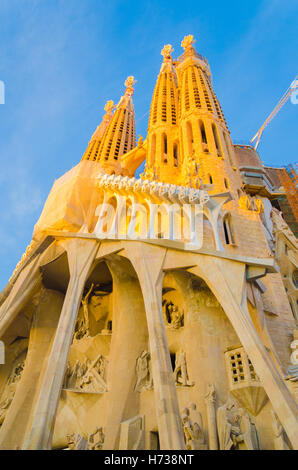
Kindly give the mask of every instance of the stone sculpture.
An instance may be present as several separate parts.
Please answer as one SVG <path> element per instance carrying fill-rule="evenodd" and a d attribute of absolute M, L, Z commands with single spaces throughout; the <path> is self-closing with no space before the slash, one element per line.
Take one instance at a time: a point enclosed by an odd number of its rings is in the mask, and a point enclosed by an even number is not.
<path fill-rule="evenodd" d="M 188 376 L 185 352 L 182 350 L 176 354 L 175 368 L 174 373 L 174 378 L 177 385 L 188 386 L 193 386 L 194 382 L 190 381 Z"/>
<path fill-rule="evenodd" d="M 174 329 L 178 329 L 183 326 L 184 326 L 184 311 L 180 312 L 177 306 L 171 302 L 166 304 L 166 315 L 169 327 Z"/>
<path fill-rule="evenodd" d="M 105 437 L 103 432 L 103 428 L 101 427 L 97 427 L 93 433 L 89 434 L 88 439 L 88 450 L 101 450 L 103 446 Z"/>
<path fill-rule="evenodd" d="M 188 407 L 183 410 L 182 417 L 182 421 L 185 439 L 186 445 L 187 450 L 193 450 L 206 449 L 205 439 L 203 431 L 203 425 L 201 413 L 197 411 L 195 403 L 190 403 Z"/>
<path fill-rule="evenodd" d="M 247 413 L 241 408 L 237 408 L 233 399 L 229 397 L 227 403 L 217 409 L 217 420 L 220 449 L 223 450 L 239 449 L 244 447 L 248 450 L 257 450 L 259 447 L 257 432 L 255 426 L 251 421 Z"/>
<path fill-rule="evenodd" d="M 139 392 L 145 390 L 149 390 L 153 388 L 153 383 L 151 375 L 150 360 L 150 353 L 145 350 L 141 353 L 141 355 L 137 358 L 136 365 L 136 369 L 137 381 L 135 387 L 135 391 Z"/>
<path fill-rule="evenodd" d="M 78 388 L 86 392 L 93 393 L 104 392 L 107 390 L 107 386 L 105 378 L 106 372 L 106 363 L 107 361 L 102 354 L 98 354 L 100 355 L 93 361 L 88 369 L 80 379 L 78 383 Z"/>
<path fill-rule="evenodd" d="M 0 402 L 0 425 L 2 425 L 6 416 L 6 414 L 13 400 L 16 390 L 19 380 L 20 382 L 22 372 L 24 368 L 24 362 L 20 362 L 13 370 L 7 381 L 6 386 L 2 395 L 2 398 Z"/>
<path fill-rule="evenodd" d="M 289 450 L 289 447 L 287 441 L 286 435 L 278 417 L 274 410 L 271 410 L 272 416 L 272 425 L 274 436 L 274 449 L 277 450 Z"/>
<path fill-rule="evenodd" d="M 75 433 L 67 435 L 68 446 L 68 450 L 88 450 L 88 443 L 86 439 L 78 433 Z"/>

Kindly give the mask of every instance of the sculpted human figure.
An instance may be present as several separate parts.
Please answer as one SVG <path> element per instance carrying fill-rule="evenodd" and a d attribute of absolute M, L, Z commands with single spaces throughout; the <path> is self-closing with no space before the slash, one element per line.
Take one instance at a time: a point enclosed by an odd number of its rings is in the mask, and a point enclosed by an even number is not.
<path fill-rule="evenodd" d="M 93 289 L 94 285 L 93 282 L 89 290 L 86 295 L 82 299 L 83 310 L 84 316 L 85 331 L 85 335 L 89 336 L 89 316 L 88 305 L 89 297 Z"/>
<path fill-rule="evenodd" d="M 277 450 L 289 450 L 289 448 L 284 430 L 282 425 L 277 415 L 274 410 L 271 410 L 272 418 L 272 425 L 274 436 L 274 449 Z"/>
<path fill-rule="evenodd" d="M 86 392 L 103 392 L 107 390 L 107 386 L 105 378 L 106 364 L 106 360 L 102 354 L 98 354 L 100 355 L 92 362 L 90 366 L 87 366 L 87 369 L 78 384 L 80 389 Z"/>
<path fill-rule="evenodd" d="M 68 447 L 69 450 L 88 450 L 88 443 L 86 439 L 84 437 L 77 433 L 75 433 L 67 435 Z"/>
<path fill-rule="evenodd" d="M 150 353 L 144 350 L 138 358 L 137 357 L 136 367 L 137 383 L 136 381 L 135 389 L 136 391 L 140 391 L 143 389 L 151 389 L 153 384 L 152 381 L 151 373 L 150 368 Z"/>
<path fill-rule="evenodd" d="M 245 448 L 247 450 L 255 450 L 259 449 L 259 444 L 257 432 L 255 426 L 251 421 L 245 410 L 241 408 L 237 408 L 232 398 L 230 396 L 226 404 L 218 408 L 217 413 L 217 418 L 219 441 L 221 450 L 239 449 L 239 443 L 241 448 Z"/>
<path fill-rule="evenodd" d="M 240 448 L 244 448 L 246 450 L 259 450 L 259 441 L 257 431 L 255 426 L 250 419 L 250 418 L 246 411 L 242 408 L 240 408 L 235 418 L 235 422 L 239 422 L 240 428 L 240 434 L 237 439 L 237 442 L 240 444 Z"/>
<path fill-rule="evenodd" d="M 88 449 L 91 450 L 101 450 L 103 446 L 105 437 L 103 432 L 103 428 L 101 427 L 97 427 L 93 433 L 89 434 L 88 439 Z"/>
<path fill-rule="evenodd" d="M 13 370 L 7 381 L 7 383 L 3 393 L 2 398 L 0 402 L 0 425 L 2 425 L 6 416 L 6 414 L 10 405 L 11 404 L 15 394 L 18 383 L 20 381 L 22 372 L 24 368 L 24 362 L 20 362 Z"/>
<path fill-rule="evenodd" d="M 189 450 L 201 449 L 205 442 L 203 431 L 203 427 L 201 413 L 196 409 L 196 405 L 193 403 L 191 403 L 188 408 L 185 408 L 182 413 L 182 422 L 186 444 L 186 448 Z"/>
<path fill-rule="evenodd" d="M 241 434 L 239 423 L 235 422 L 234 418 L 236 410 L 235 404 L 232 398 L 229 396 L 227 403 L 217 409 L 217 418 L 218 432 L 220 448 L 222 450 L 231 450 L 236 445 L 237 447 L 236 438 Z"/>
<path fill-rule="evenodd" d="M 189 379 L 187 369 L 185 352 L 182 350 L 176 354 L 175 368 L 174 373 L 174 377 L 176 384 L 186 386 L 193 386 L 195 382 L 191 382 Z"/>
<path fill-rule="evenodd" d="M 193 431 L 195 439 L 197 440 L 199 444 L 204 444 L 205 440 L 203 430 L 203 425 L 202 416 L 200 412 L 198 411 L 195 403 L 190 403 L 188 407 L 190 420 L 192 424 Z"/>
<path fill-rule="evenodd" d="M 186 448 L 187 450 L 191 450 L 192 448 L 192 443 L 194 439 L 194 436 L 189 417 L 189 410 L 187 409 L 185 409 L 182 415 L 182 422 L 185 440 L 186 444 Z"/>
<path fill-rule="evenodd" d="M 184 314 L 179 311 L 178 307 L 171 303 L 170 303 L 166 305 L 168 315 L 167 316 L 170 321 L 169 326 L 174 329 L 179 329 L 182 325 L 183 327 L 183 320 Z"/>

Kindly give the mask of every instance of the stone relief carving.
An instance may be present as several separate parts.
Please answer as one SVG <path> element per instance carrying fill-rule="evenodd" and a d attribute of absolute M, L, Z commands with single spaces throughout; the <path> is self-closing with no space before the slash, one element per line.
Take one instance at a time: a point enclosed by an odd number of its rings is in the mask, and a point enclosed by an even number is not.
<path fill-rule="evenodd" d="M 287 438 L 284 430 L 277 415 L 274 410 L 271 410 L 272 416 L 272 425 L 274 436 L 274 449 L 277 450 L 289 450 L 289 447 L 287 442 Z"/>
<path fill-rule="evenodd" d="M 8 410 L 11 404 L 15 394 L 18 383 L 20 381 L 21 377 L 24 367 L 24 360 L 15 366 L 7 381 L 6 385 L 1 398 L 0 405 L 0 425 L 2 425 L 6 416 Z"/>
<path fill-rule="evenodd" d="M 101 450 L 103 446 L 105 437 L 102 426 L 95 429 L 95 430 L 93 433 L 89 434 L 88 439 L 88 450 Z"/>
<path fill-rule="evenodd" d="M 88 443 L 86 439 L 84 437 L 77 433 L 75 433 L 67 435 L 68 446 L 67 450 L 88 450 Z"/>
<path fill-rule="evenodd" d="M 255 450 L 259 449 L 259 443 L 257 431 L 249 416 L 243 408 L 238 408 L 232 398 L 229 398 L 226 404 L 218 408 L 217 413 L 217 420 L 219 441 L 221 450 L 236 450 L 238 449 Z"/>
<path fill-rule="evenodd" d="M 81 303 L 81 309 L 80 309 L 75 327 L 74 338 L 75 341 L 78 341 L 85 337 L 89 337 L 93 334 L 89 330 L 92 329 L 90 323 L 90 317 L 93 316 L 96 322 L 101 321 L 107 316 L 106 306 L 102 305 L 103 303 L 103 298 L 109 295 L 110 293 L 103 290 L 100 284 L 93 285 L 93 282 L 90 288 L 82 298 Z M 103 332 L 107 333 L 107 330 L 100 330 Z"/>
<path fill-rule="evenodd" d="M 186 445 L 186 450 L 192 450 L 207 449 L 207 445 L 205 443 L 205 439 L 203 429 L 203 425 L 201 413 L 196 409 L 196 403 L 190 403 L 188 407 L 183 410 L 182 415 L 182 421 L 185 439 Z"/>
<path fill-rule="evenodd" d="M 167 327 L 174 329 L 178 329 L 184 326 L 184 314 L 183 310 L 182 313 L 177 306 L 172 303 L 174 302 L 168 302 L 164 304 L 165 314 L 168 323 Z"/>
<path fill-rule="evenodd" d="M 72 390 L 81 391 L 89 393 L 104 393 L 107 389 L 106 379 L 107 359 L 100 353 L 99 356 L 92 362 L 87 358 L 81 363 L 78 359 L 73 367 L 73 369 L 68 363 L 64 379 L 63 388 Z"/>
<path fill-rule="evenodd" d="M 153 387 L 153 381 L 151 371 L 151 366 L 150 353 L 144 350 L 141 354 L 137 359 L 136 364 L 136 369 L 137 381 L 135 387 L 135 391 L 140 392 L 144 390 L 151 390 Z"/>
<path fill-rule="evenodd" d="M 83 436 L 78 433 L 75 433 L 67 435 L 68 446 L 67 450 L 101 450 L 103 446 L 105 437 L 103 431 L 103 427 L 97 427 L 94 432 L 88 435 L 88 440 Z"/>
<path fill-rule="evenodd" d="M 99 356 L 92 362 L 90 366 L 80 380 L 78 384 L 80 389 L 81 389 L 85 392 L 93 393 L 100 392 L 104 392 L 107 390 L 106 377 L 106 373 L 107 359 L 103 355 L 99 354 Z"/>
<path fill-rule="evenodd" d="M 193 386 L 194 382 L 190 381 L 189 378 L 187 368 L 186 360 L 186 356 L 185 352 L 182 350 L 176 354 L 175 368 L 174 371 L 174 378 L 177 385 L 188 386 Z"/>

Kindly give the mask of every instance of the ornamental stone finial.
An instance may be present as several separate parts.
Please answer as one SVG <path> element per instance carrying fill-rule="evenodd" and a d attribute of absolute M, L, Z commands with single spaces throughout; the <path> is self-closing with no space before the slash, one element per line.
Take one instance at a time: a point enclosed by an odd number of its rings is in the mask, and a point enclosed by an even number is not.
<path fill-rule="evenodd" d="M 164 57 L 164 61 L 167 61 L 172 60 L 171 54 L 173 53 L 174 49 L 173 49 L 171 44 L 166 44 L 161 51 L 161 55 Z"/>
<path fill-rule="evenodd" d="M 104 109 L 107 113 L 111 114 L 115 107 L 114 101 L 112 100 L 108 100 L 104 108 Z"/>
<path fill-rule="evenodd" d="M 125 82 L 126 89 L 125 92 L 126 95 L 132 96 L 134 92 L 134 90 L 133 86 L 136 82 L 136 79 L 135 81 L 134 76 L 128 76 Z"/>
<path fill-rule="evenodd" d="M 195 42 L 193 35 L 187 35 L 189 36 L 185 36 L 181 43 L 181 46 L 184 48 L 185 52 L 186 52 L 192 48 L 193 48 L 193 45 Z"/>

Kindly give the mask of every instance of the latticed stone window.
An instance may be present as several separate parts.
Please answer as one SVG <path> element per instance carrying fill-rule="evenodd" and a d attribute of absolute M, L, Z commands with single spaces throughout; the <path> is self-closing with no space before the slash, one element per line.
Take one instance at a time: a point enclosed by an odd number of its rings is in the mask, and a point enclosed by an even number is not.
<path fill-rule="evenodd" d="M 245 352 L 243 347 L 236 347 L 238 348 L 229 349 L 225 352 L 225 356 L 227 372 L 229 380 L 230 388 L 234 388 L 240 386 L 246 386 L 252 382 L 258 382 L 259 380 L 255 371 L 253 365 Z"/>

